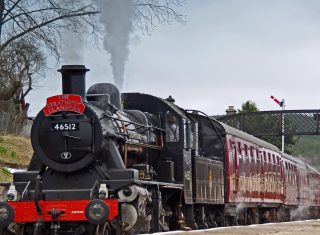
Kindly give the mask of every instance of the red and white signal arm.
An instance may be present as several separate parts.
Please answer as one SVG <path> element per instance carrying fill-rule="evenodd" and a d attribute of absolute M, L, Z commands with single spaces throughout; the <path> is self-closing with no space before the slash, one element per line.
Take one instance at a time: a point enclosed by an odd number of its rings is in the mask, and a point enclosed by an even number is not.
<path fill-rule="evenodd" d="M 61 95 L 58 95 L 47 98 L 47 102 L 46 105 L 43 110 L 45 115 L 48 116 L 55 113 L 63 111 L 67 111 L 72 112 L 83 114 L 85 109 L 85 106 L 82 100 L 81 96 L 72 94 L 65 94 Z"/>
<path fill-rule="evenodd" d="M 284 103 L 284 100 L 280 101 L 276 98 L 273 96 L 269 97 L 274 100 L 280 107 L 283 107 Z"/>

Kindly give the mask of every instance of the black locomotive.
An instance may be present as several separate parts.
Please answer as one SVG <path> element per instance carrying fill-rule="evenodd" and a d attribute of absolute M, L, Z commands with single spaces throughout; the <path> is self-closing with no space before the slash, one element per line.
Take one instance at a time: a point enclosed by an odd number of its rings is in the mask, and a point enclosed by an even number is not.
<path fill-rule="evenodd" d="M 34 154 L 27 171 L 13 173 L 13 183 L 3 183 L 5 200 L 0 203 L 0 226 L 3 234 L 94 234 L 98 235 L 115 234 L 134 234 L 181 229 L 198 229 L 232 224 L 265 221 L 278 221 L 277 217 L 266 216 L 273 211 L 282 212 L 281 208 L 295 208 L 299 205 L 284 206 L 285 170 L 282 165 L 281 153 L 276 147 L 249 135 L 227 126 L 197 111 L 187 111 L 175 105 L 172 97 L 164 99 L 145 94 L 135 93 L 125 93 L 121 95 L 114 85 L 105 83 L 95 84 L 85 91 L 85 75 L 88 69 L 81 65 L 67 65 L 61 67 L 63 94 L 47 98 L 47 103 L 34 120 L 31 137 Z M 252 173 L 241 175 L 238 170 L 245 166 L 245 159 L 249 159 L 247 167 L 263 171 L 263 174 L 278 175 L 281 182 L 282 192 L 280 187 L 274 194 L 260 194 L 263 190 L 268 193 L 268 188 L 246 188 L 243 192 L 241 187 L 251 180 L 268 183 L 266 177 L 260 178 Z M 279 166 L 268 171 L 263 158 L 263 153 L 270 154 L 269 160 L 278 159 Z M 319 175 L 314 168 L 311 172 L 315 180 Z M 320 198 L 311 200 L 316 204 L 312 208 L 317 208 Z M 240 210 L 237 205 L 240 201 L 244 205 Z M 319 192 L 313 192 L 313 197 L 318 198 Z M 233 146 L 237 140 L 240 150 Z"/>

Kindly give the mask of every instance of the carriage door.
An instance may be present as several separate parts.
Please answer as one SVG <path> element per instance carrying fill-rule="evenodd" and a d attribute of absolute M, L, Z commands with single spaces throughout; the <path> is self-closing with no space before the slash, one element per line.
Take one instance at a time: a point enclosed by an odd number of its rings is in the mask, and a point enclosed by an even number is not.
<path fill-rule="evenodd" d="M 234 196 L 237 200 L 237 195 L 240 189 L 239 188 L 240 172 L 239 158 L 241 157 L 241 143 L 239 142 L 237 142 L 234 148 L 234 169 L 235 169 L 234 173 L 235 175 L 233 179 L 234 179 L 234 183 L 235 187 L 233 192 L 234 194 Z"/>

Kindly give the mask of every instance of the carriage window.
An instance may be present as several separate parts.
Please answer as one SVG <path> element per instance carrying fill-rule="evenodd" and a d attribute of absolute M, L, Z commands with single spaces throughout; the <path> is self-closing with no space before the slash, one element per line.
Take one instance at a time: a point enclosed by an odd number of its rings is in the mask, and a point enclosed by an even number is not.
<path fill-rule="evenodd" d="M 259 175 L 261 168 L 260 156 L 257 156 L 256 170 L 256 174 Z"/>
<path fill-rule="evenodd" d="M 254 157 L 254 147 L 252 145 L 250 148 L 250 156 L 253 157 Z"/>
<path fill-rule="evenodd" d="M 230 149 L 232 149 L 233 145 L 233 141 L 230 139 L 229 141 Z"/>
<path fill-rule="evenodd" d="M 250 168 L 249 170 L 250 166 L 250 158 L 248 157 L 244 157 L 244 161 L 245 165 L 244 163 L 245 170 L 244 168 L 245 172 L 245 176 L 248 177 L 250 176 Z"/>
<path fill-rule="evenodd" d="M 255 162 L 255 158 L 253 157 L 252 156 L 250 160 L 252 161 L 250 161 L 251 163 L 250 171 L 252 176 L 256 175 L 255 174 L 255 164 L 256 166 Z"/>
<path fill-rule="evenodd" d="M 239 156 L 239 167 L 238 165 L 239 169 L 239 174 L 240 176 L 244 176 L 244 162 L 242 156 Z"/>
<path fill-rule="evenodd" d="M 264 161 L 263 168 L 265 176 L 266 175 L 268 171 L 268 165 L 266 161 Z"/>
<path fill-rule="evenodd" d="M 179 140 L 179 120 L 176 116 L 172 114 L 168 111 L 166 117 L 166 141 L 169 142 L 178 142 Z"/>
<path fill-rule="evenodd" d="M 272 180 L 275 181 L 276 177 L 276 165 L 272 164 Z"/>
<path fill-rule="evenodd" d="M 248 148 L 246 144 L 245 143 L 244 148 L 245 154 L 244 152 L 245 156 L 248 156 Z"/>
<path fill-rule="evenodd" d="M 230 175 L 233 175 L 234 171 L 234 155 L 233 151 L 230 155 L 229 166 L 230 171 Z"/>

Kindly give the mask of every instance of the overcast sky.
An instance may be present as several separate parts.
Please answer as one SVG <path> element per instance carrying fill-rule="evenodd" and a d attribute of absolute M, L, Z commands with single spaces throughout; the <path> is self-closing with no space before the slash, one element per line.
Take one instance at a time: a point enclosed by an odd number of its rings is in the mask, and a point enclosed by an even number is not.
<path fill-rule="evenodd" d="M 171 95 L 176 99 L 176 103 L 182 107 L 202 110 L 209 114 L 222 114 L 230 104 L 239 109 L 243 102 L 250 100 L 254 101 L 261 110 L 276 110 L 280 108 L 270 98 L 271 94 L 280 99 L 285 99 L 287 109 L 320 109 L 320 0 L 188 0 L 186 4 L 179 10 L 186 15 L 186 24 L 173 24 L 169 26 L 159 26 L 153 31 L 151 36 L 142 35 L 135 33 L 131 39 L 129 59 L 126 66 L 124 87 L 122 92 L 142 92 L 165 98 Z M 88 47 L 81 60 L 74 62 L 85 64 L 91 71 L 87 73 L 87 87 L 98 82 L 113 82 L 111 68 L 109 64 L 109 57 L 103 49 L 98 50 Z M 43 83 L 43 88 L 34 91 L 27 97 L 27 101 L 31 103 L 30 114 L 34 115 L 39 109 L 45 105 L 46 97 L 61 93 L 61 79 L 58 73 L 48 73 L 48 77 Z M 62 64 L 55 64 L 51 66 L 53 70 L 58 69 Z"/>

